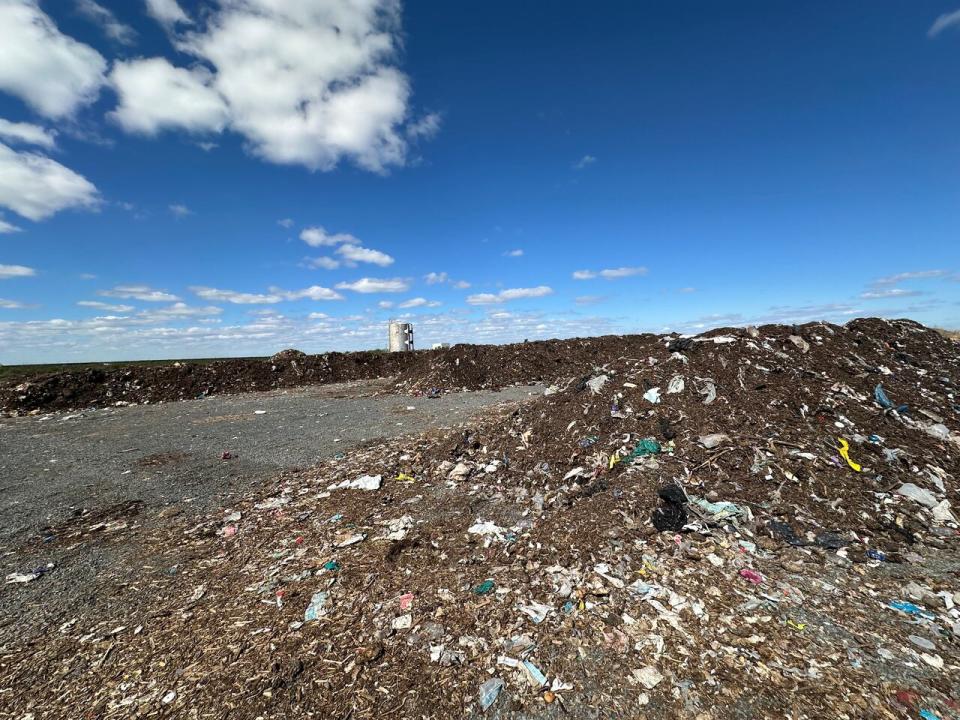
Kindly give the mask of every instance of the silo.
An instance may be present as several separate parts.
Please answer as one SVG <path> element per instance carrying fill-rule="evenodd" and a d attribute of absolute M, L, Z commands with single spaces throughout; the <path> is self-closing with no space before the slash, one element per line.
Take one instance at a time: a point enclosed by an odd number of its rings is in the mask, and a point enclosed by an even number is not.
<path fill-rule="evenodd" d="M 390 352 L 401 352 L 414 350 L 414 344 L 413 327 L 412 323 L 401 322 L 392 320 L 389 324 L 388 343 L 388 348 Z"/>

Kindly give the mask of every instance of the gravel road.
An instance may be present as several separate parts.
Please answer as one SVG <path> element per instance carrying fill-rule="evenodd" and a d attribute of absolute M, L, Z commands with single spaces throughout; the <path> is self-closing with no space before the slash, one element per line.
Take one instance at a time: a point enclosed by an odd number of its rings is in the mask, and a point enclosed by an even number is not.
<path fill-rule="evenodd" d="M 437 399 L 381 394 L 390 386 L 383 381 L 363 381 L 345 384 L 313 386 L 281 391 L 218 396 L 200 400 L 0 420 L 0 544 L 61 521 L 80 508 L 95 508 L 139 500 L 146 508 L 184 502 L 200 510 L 228 501 L 229 496 L 284 469 L 307 467 L 366 441 L 453 425 L 469 418 L 482 408 L 503 402 L 518 401 L 543 391 L 535 387 L 510 387 L 500 391 L 450 393 Z M 235 459 L 221 460 L 222 452 L 229 451 Z"/>

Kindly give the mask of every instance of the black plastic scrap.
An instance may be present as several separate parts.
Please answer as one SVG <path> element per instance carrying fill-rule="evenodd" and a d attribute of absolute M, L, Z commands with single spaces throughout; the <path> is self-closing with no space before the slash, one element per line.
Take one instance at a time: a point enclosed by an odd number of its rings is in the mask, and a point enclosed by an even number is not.
<path fill-rule="evenodd" d="M 658 495 L 663 503 L 653 511 L 651 519 L 655 528 L 659 531 L 680 531 L 687 522 L 687 512 L 684 506 L 688 501 L 683 489 L 675 483 L 670 483 L 660 488 Z"/>

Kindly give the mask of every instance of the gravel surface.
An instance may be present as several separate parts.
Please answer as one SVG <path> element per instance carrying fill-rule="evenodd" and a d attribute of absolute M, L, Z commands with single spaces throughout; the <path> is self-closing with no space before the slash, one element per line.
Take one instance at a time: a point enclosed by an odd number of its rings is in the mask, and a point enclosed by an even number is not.
<path fill-rule="evenodd" d="M 521 400 L 542 391 L 534 386 L 510 387 L 498 392 L 483 391 L 446 394 L 437 399 L 380 394 L 390 386 L 384 381 L 359 381 L 353 383 L 305 387 L 288 390 L 220 396 L 175 403 L 90 410 L 80 413 L 0 419 L 0 542 L 6 542 L 64 520 L 80 508 L 98 508 L 140 500 L 146 508 L 181 502 L 200 511 L 227 501 L 231 494 L 284 470 L 307 466 L 368 441 L 452 425 L 471 417 L 477 410 L 500 402 Z M 229 460 L 220 459 L 225 450 L 235 456 Z"/>

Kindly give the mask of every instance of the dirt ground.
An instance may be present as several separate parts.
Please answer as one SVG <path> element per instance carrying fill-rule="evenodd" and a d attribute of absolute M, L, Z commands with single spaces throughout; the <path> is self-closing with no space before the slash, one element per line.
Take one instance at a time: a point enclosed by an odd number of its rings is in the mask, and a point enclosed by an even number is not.
<path fill-rule="evenodd" d="M 620 353 L 596 354 L 548 371 L 539 350 L 529 362 L 513 347 L 489 354 L 461 348 L 433 358 L 406 388 L 490 381 L 527 373 L 554 377 L 544 396 L 491 411 L 449 430 L 387 439 L 273 478 L 234 496 L 229 507 L 198 514 L 124 507 L 64 523 L 7 550 L 0 641 L 0 711 L 17 718 L 453 718 L 940 718 L 960 718 L 960 570 L 956 481 L 960 466 L 960 355 L 957 344 L 913 322 L 866 319 L 840 326 L 821 324 L 719 330 L 694 338 L 638 336 L 622 340 Z M 69 575 L 76 565 L 94 569 L 82 577 Z"/>

